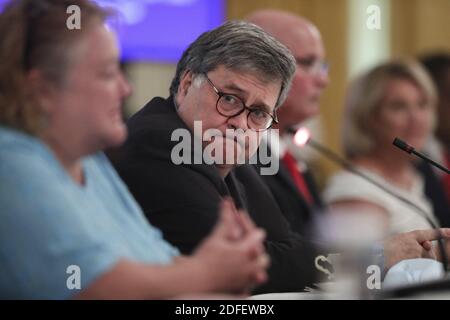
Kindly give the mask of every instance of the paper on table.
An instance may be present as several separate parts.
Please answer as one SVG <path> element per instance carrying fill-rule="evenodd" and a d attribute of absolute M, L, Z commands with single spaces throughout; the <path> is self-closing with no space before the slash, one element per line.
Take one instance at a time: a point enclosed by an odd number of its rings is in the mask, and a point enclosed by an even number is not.
<path fill-rule="evenodd" d="M 441 278 L 443 275 L 443 268 L 441 263 L 435 260 L 429 259 L 408 259 L 400 262 L 390 268 L 385 277 L 383 284 L 383 289 L 391 288 L 401 286 L 434 280 Z"/>

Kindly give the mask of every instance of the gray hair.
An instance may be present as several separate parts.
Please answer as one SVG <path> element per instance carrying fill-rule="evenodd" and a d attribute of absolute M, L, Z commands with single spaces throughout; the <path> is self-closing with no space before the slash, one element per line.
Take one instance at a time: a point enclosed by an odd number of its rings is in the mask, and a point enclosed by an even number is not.
<path fill-rule="evenodd" d="M 175 76 L 171 83 L 170 94 L 176 96 L 181 78 L 187 70 L 195 74 L 201 74 L 210 72 L 218 67 L 223 66 L 233 71 L 255 74 L 268 82 L 281 80 L 281 90 L 277 102 L 276 107 L 280 106 L 287 97 L 295 70 L 296 66 L 295 60 L 288 48 L 254 24 L 242 21 L 228 21 L 219 27 L 201 35 L 185 50 L 178 64 Z"/>
<path fill-rule="evenodd" d="M 393 79 L 404 79 L 413 83 L 423 92 L 427 104 L 434 107 L 436 103 L 436 93 L 435 88 L 428 74 L 420 64 L 413 60 L 398 60 L 382 64 L 372 69 L 356 79 L 350 86 L 347 95 L 344 111 L 344 115 L 342 131 L 342 142 L 345 155 L 350 158 L 366 154 L 375 147 L 372 133 L 367 125 L 370 119 L 378 110 L 385 94 L 387 84 Z M 435 119 L 432 119 L 433 126 Z"/>

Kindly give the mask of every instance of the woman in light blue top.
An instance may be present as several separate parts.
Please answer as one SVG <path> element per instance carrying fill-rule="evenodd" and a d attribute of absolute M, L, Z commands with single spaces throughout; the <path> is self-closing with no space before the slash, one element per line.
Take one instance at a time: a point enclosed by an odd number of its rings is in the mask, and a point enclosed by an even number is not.
<path fill-rule="evenodd" d="M 79 298 L 166 298 L 188 293 L 223 292 L 240 292 L 266 279 L 267 260 L 262 246 L 263 232 L 255 227 L 245 215 L 235 215 L 230 203 L 224 202 L 222 209 L 221 220 L 210 236 L 191 257 L 180 257 L 178 251 L 163 239 L 160 231 L 148 224 L 140 209 L 101 151 L 105 148 L 122 143 L 126 137 L 126 129 L 121 118 L 121 102 L 131 91 L 119 68 L 118 61 L 119 55 L 114 36 L 103 24 L 107 12 L 87 0 L 66 1 L 56 0 L 21 0 L 10 2 L 0 16 L 0 298 L 42 298 L 46 299 Z M 80 28 L 69 28 L 67 7 L 74 4 L 79 7 L 81 13 Z"/>

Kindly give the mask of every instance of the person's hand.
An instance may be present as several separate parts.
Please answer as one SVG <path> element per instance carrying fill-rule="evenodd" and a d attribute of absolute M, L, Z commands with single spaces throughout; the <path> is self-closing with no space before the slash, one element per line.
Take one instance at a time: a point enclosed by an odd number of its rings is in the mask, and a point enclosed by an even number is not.
<path fill-rule="evenodd" d="M 437 260 L 442 262 L 442 255 L 441 250 L 438 243 L 437 242 L 433 243 L 430 241 L 428 241 L 422 245 L 427 248 L 431 248 L 435 255 Z M 441 239 L 442 239 L 443 248 L 444 248 L 447 258 L 448 259 L 450 259 L 450 238 L 447 231 L 447 235 L 443 234 Z M 450 229 L 443 229 L 445 230 L 450 230 Z M 442 229 L 438 229 L 441 230 L 443 230 Z M 450 261 L 446 261 L 449 262 L 450 262 Z"/>
<path fill-rule="evenodd" d="M 194 253 L 193 258 L 198 260 L 203 265 L 206 281 L 210 282 L 212 291 L 245 292 L 255 285 L 259 284 L 267 280 L 267 276 L 266 269 L 269 263 L 269 259 L 264 250 L 263 241 L 265 237 L 265 232 L 261 229 L 257 228 L 245 212 L 237 211 L 231 201 L 225 199 L 221 205 L 220 219 L 212 233 L 199 247 Z"/>
<path fill-rule="evenodd" d="M 433 248 L 432 241 L 439 239 L 441 237 L 446 238 L 450 238 L 450 229 L 446 228 L 442 228 L 440 229 L 418 230 L 410 232 L 398 234 L 387 239 L 384 244 L 385 266 L 385 270 L 387 270 L 394 265 L 402 260 L 417 258 L 428 258 L 435 259 L 439 256 L 436 255 L 436 248 Z"/>

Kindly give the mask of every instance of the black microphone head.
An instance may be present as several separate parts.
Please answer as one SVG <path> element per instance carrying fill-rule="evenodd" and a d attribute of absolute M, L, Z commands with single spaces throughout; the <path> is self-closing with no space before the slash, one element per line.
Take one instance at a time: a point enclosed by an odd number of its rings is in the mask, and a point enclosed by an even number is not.
<path fill-rule="evenodd" d="M 295 134 L 297 131 L 298 130 L 292 127 L 288 127 L 286 130 L 286 132 L 290 134 L 295 135 Z"/>
<path fill-rule="evenodd" d="M 408 153 L 412 153 L 414 150 L 414 148 L 402 140 L 396 137 L 393 142 L 393 146 L 394 145 L 404 151 Z"/>

